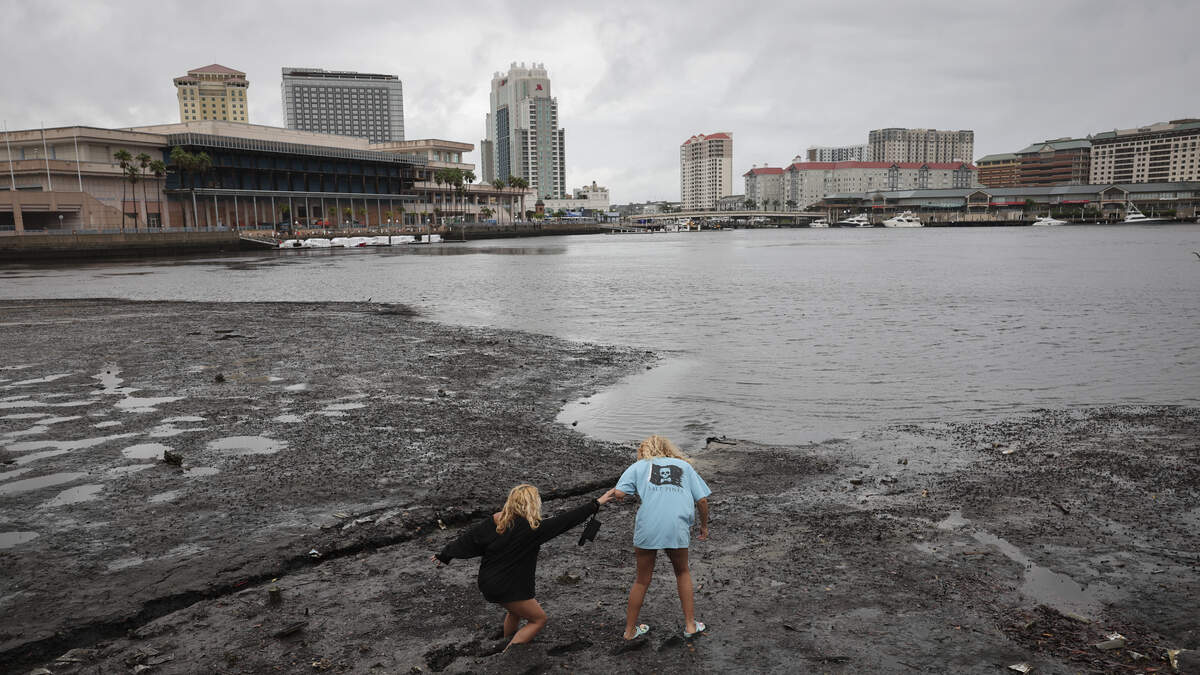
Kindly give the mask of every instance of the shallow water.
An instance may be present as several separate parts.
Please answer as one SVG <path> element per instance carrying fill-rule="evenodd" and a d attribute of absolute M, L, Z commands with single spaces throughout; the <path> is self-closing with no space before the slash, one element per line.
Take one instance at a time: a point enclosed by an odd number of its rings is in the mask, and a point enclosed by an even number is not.
<path fill-rule="evenodd" d="M 1200 347 L 1194 337 L 1200 313 L 1200 226 L 985 228 L 898 230 L 778 230 L 543 238 L 362 251 L 280 251 L 217 258 L 98 264 L 79 267 L 9 266 L 22 274 L 6 279 L 0 298 L 102 297 L 228 301 L 367 300 L 412 304 L 428 319 L 546 333 L 570 339 L 632 345 L 659 351 L 667 360 L 587 402 L 568 406 L 559 419 L 588 434 L 623 441 L 659 431 L 691 446 L 710 434 L 789 443 L 843 436 L 878 424 L 1003 416 L 1042 408 L 1121 403 L 1200 404 Z M 47 405 L 14 400 L 0 407 L 20 408 Z"/>

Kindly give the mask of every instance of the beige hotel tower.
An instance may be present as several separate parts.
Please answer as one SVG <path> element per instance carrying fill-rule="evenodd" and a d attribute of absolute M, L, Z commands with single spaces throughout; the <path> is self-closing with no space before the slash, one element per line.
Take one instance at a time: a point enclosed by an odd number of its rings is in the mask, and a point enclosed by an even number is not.
<path fill-rule="evenodd" d="M 248 83 L 244 73 L 218 64 L 214 64 L 200 68 L 189 70 L 186 75 L 174 79 L 178 97 L 181 121 L 218 120 L 248 123 L 247 96 Z"/>
<path fill-rule="evenodd" d="M 711 134 L 697 134 L 684 141 L 680 147 L 680 175 L 681 205 L 684 210 L 715 209 L 719 198 L 732 194 L 732 132 L 719 132 Z"/>

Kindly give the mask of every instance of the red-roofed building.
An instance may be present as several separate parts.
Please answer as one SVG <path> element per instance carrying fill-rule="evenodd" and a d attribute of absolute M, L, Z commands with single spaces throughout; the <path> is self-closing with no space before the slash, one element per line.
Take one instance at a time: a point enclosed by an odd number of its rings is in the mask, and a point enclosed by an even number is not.
<path fill-rule="evenodd" d="M 180 109 L 181 122 L 205 120 L 218 120 L 248 123 L 248 111 L 247 90 L 249 85 L 244 73 L 219 64 L 189 70 L 185 76 L 174 78 Z"/>
<path fill-rule="evenodd" d="M 962 162 L 795 162 L 783 170 L 782 186 L 786 201 L 792 201 L 802 208 L 818 202 L 826 195 L 840 193 L 864 193 L 874 191 L 922 189 L 967 188 L 978 187 L 977 170 L 972 164 Z"/>
<path fill-rule="evenodd" d="M 680 147 L 680 174 L 681 202 L 683 210 L 715 209 L 720 198 L 732 193 L 732 134 L 728 132 L 720 132 L 708 135 L 697 134 L 684 141 Z"/>
<path fill-rule="evenodd" d="M 754 202 L 754 208 L 761 210 L 779 210 L 786 206 L 786 200 L 784 196 L 784 169 L 771 167 L 753 167 L 743 175 L 745 183 L 745 199 Z"/>

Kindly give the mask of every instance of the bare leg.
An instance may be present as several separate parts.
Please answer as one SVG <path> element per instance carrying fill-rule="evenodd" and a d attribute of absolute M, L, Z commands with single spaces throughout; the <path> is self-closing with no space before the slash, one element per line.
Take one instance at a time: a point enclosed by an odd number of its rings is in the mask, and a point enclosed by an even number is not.
<path fill-rule="evenodd" d="M 651 582 L 657 551 L 635 548 L 636 562 L 636 574 L 635 581 L 631 588 L 628 601 L 624 637 L 629 640 L 635 633 L 639 614 L 648 588 Z"/>
<path fill-rule="evenodd" d="M 679 549 L 664 549 L 672 564 L 677 583 L 677 587 L 685 622 L 685 632 L 692 633 L 696 631 L 694 612 L 694 598 L 693 585 L 688 564 L 688 548 Z"/>
<path fill-rule="evenodd" d="M 525 626 L 516 631 L 509 645 L 526 643 L 531 641 L 542 628 L 546 625 L 548 617 L 536 599 L 530 599 L 502 604 L 511 616 L 515 615 L 517 622 L 522 619 L 527 621 Z M 508 623 L 508 617 L 505 622 L 507 629 Z"/>
<path fill-rule="evenodd" d="M 511 638 L 518 630 L 521 618 L 509 610 L 506 614 L 503 624 L 503 637 L 507 639 Z"/>

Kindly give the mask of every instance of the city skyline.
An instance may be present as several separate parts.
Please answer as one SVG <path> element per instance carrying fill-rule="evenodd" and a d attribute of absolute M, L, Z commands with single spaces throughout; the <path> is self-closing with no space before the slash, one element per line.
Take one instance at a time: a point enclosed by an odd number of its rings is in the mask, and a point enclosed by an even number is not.
<path fill-rule="evenodd" d="M 1080 136 L 1200 115 L 1200 94 L 1187 85 L 1200 63 L 1187 33 L 1200 17 L 1195 3 L 1169 2 L 1137 7 L 1114 3 L 1016 3 L 1000 17 L 948 2 L 925 2 L 903 6 L 867 2 L 835 7 L 804 5 L 781 7 L 766 16 L 749 16 L 719 3 L 688 4 L 687 14 L 704 17 L 685 38 L 670 29 L 686 5 L 672 4 L 531 12 L 523 4 L 466 6 L 450 12 L 360 2 L 352 15 L 337 7 L 300 3 L 286 14 L 271 6 L 231 6 L 220 14 L 204 15 L 181 3 L 126 5 L 97 3 L 49 6 L 18 0 L 8 16 L 23 27 L 3 48 L 10 61 L 27 65 L 5 73 L 0 115 L 10 129 L 76 124 L 123 127 L 173 122 L 179 115 L 172 78 L 200 64 L 220 63 L 245 72 L 259 94 L 248 97 L 251 123 L 285 126 L 276 91 L 282 67 L 300 63 L 326 69 L 394 73 L 406 84 L 406 137 L 434 137 L 478 143 L 491 72 L 512 61 L 541 62 L 553 73 L 560 114 L 572 133 L 568 183 L 607 185 L 617 203 L 673 198 L 678 192 L 678 143 L 699 130 L 727 129 L 738 136 L 733 173 L 803 153 L 807 147 L 863 143 L 869 130 L 893 127 L 975 130 L 975 157 L 1016 151 L 1042 139 Z M 137 50 L 114 50 L 113 35 L 137 35 Z M 267 23 L 285 39 L 263 46 L 256 36 Z M 409 35 L 402 28 L 419 21 L 423 31 Z M 25 58 L 46 51 L 53 45 L 52 58 Z M 463 159 L 481 165 L 478 149 Z M 1097 49 L 1108 40 L 1122 48 Z"/>

